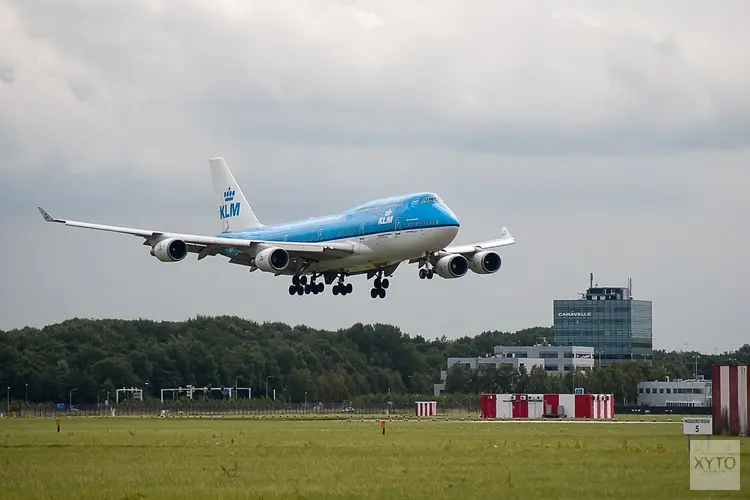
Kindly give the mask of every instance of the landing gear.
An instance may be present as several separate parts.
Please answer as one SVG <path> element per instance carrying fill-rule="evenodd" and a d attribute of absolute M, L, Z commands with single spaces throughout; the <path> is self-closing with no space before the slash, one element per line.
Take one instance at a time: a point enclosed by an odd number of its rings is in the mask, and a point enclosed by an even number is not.
<path fill-rule="evenodd" d="M 338 282 L 332 289 L 333 295 L 340 295 L 344 296 L 353 292 L 353 287 L 351 283 L 345 284 L 344 281 L 344 275 L 340 273 L 339 277 Z"/>
<path fill-rule="evenodd" d="M 432 279 L 434 275 L 434 271 L 431 269 L 426 269 L 424 268 L 419 270 L 419 278 L 422 279 Z"/>
<path fill-rule="evenodd" d="M 420 267 L 419 274 L 419 279 L 432 279 L 434 275 L 434 270 L 429 267 L 429 253 L 424 256 L 424 257 L 421 261 L 419 267 Z"/>
<path fill-rule="evenodd" d="M 316 283 L 317 274 L 314 274 L 308 284 L 307 280 L 307 276 L 294 276 L 292 279 L 292 285 L 289 286 L 289 294 L 292 295 L 314 294 L 316 295 L 323 292 L 325 288 L 325 284 L 321 282 Z"/>
<path fill-rule="evenodd" d="M 381 298 L 381 299 L 386 297 L 386 290 L 389 286 L 389 278 L 382 278 L 383 272 L 381 268 L 378 273 L 378 275 L 374 281 L 374 286 L 371 290 L 370 294 L 373 299 L 377 298 Z"/>

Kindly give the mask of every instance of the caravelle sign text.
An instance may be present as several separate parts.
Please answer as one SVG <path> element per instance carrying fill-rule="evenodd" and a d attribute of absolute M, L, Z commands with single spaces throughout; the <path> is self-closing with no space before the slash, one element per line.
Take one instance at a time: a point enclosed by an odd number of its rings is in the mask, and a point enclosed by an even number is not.
<path fill-rule="evenodd" d="M 590 312 L 559 312 L 557 317 L 591 317 L 592 313 Z"/>

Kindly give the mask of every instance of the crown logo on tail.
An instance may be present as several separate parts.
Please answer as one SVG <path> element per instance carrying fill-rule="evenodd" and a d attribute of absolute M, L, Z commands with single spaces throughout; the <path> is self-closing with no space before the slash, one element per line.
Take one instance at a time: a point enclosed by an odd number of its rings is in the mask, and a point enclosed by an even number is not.
<path fill-rule="evenodd" d="M 233 201 L 236 192 L 229 187 L 228 188 L 223 194 L 224 198 L 224 201 L 228 203 L 229 202 Z"/>

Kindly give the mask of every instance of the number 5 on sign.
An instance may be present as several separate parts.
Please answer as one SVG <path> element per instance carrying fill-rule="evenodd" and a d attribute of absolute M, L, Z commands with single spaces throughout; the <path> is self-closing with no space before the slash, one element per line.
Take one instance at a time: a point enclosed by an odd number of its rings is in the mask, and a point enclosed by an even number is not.
<path fill-rule="evenodd" d="M 698 418 L 682 418 L 683 428 L 683 435 L 711 435 L 713 430 L 712 417 L 702 417 Z"/>

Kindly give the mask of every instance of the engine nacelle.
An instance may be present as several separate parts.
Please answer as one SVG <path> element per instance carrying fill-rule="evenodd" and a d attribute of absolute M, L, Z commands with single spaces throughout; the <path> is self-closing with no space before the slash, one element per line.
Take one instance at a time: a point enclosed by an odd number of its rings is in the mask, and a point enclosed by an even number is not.
<path fill-rule="evenodd" d="M 490 251 L 485 251 L 474 254 L 469 261 L 469 267 L 474 273 L 481 274 L 491 274 L 497 272 L 501 266 L 501 258 L 497 253 Z"/>
<path fill-rule="evenodd" d="M 150 253 L 162 262 L 178 262 L 184 260 L 188 253 L 188 246 L 183 240 L 175 238 L 160 240 L 152 249 Z"/>
<path fill-rule="evenodd" d="M 275 273 L 285 270 L 289 265 L 291 259 L 287 251 L 280 248 L 268 248 L 258 253 L 254 260 L 254 265 L 262 271 Z"/>
<path fill-rule="evenodd" d="M 463 277 L 469 271 L 469 262 L 463 255 L 457 254 L 447 255 L 439 259 L 435 266 L 435 272 L 441 277 L 447 279 L 453 279 Z"/>

